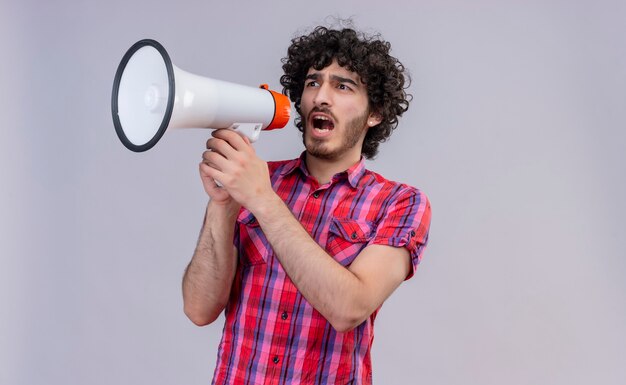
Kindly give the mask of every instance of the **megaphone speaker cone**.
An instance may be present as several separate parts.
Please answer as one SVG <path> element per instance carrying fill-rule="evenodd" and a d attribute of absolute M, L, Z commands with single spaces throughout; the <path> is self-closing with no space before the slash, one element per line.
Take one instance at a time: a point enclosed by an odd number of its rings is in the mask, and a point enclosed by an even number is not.
<path fill-rule="evenodd" d="M 154 146 L 164 134 L 168 127 L 174 106 L 175 92 L 175 84 L 174 69 L 169 56 L 163 46 L 154 40 L 145 39 L 136 43 L 126 52 L 117 69 L 114 81 L 112 97 L 112 114 L 116 133 L 123 144 L 129 149 L 136 152 L 146 151 Z"/>

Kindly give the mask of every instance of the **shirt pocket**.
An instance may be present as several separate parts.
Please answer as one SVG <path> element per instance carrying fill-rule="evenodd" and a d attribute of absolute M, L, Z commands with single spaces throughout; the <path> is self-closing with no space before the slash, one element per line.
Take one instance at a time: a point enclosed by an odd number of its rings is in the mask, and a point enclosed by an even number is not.
<path fill-rule="evenodd" d="M 347 218 L 332 218 L 329 230 L 329 236 L 327 241 L 326 250 L 333 258 L 343 266 L 349 266 L 353 261 L 373 237 L 373 223 L 366 221 Z"/>
<path fill-rule="evenodd" d="M 239 230 L 239 244 L 238 250 L 240 263 L 244 266 L 257 265 L 266 263 L 268 253 L 271 248 L 262 230 L 253 214 L 243 207 L 237 218 L 237 223 Z"/>

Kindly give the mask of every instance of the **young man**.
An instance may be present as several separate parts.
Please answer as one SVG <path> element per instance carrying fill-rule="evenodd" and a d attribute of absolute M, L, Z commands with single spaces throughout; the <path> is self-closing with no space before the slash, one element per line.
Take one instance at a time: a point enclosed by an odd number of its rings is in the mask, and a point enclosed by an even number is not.
<path fill-rule="evenodd" d="M 406 279 L 413 275 L 427 241 L 430 221 L 430 205 L 425 195 L 415 188 L 390 181 L 364 168 L 364 158 L 372 158 L 377 152 L 379 142 L 388 138 L 408 104 L 404 86 L 404 67 L 389 54 L 390 44 L 364 36 L 350 29 L 333 30 L 318 26 L 311 34 L 294 39 L 283 62 L 284 75 L 280 81 L 301 117 L 295 122 L 303 134 L 305 149 L 299 159 L 268 163 L 258 158 L 249 142 L 238 134 L 227 130 L 214 131 L 200 165 L 200 176 L 210 200 L 196 250 L 183 279 L 184 312 L 197 325 L 210 324 L 225 308 L 225 322 L 213 384 L 371 384 L 370 351 L 373 339 L 373 324 L 377 311 L 388 296 Z"/>

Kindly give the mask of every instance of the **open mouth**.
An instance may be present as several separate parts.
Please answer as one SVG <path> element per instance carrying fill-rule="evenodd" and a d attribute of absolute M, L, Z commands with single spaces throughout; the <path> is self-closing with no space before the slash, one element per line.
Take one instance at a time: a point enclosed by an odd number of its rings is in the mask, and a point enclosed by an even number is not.
<path fill-rule="evenodd" d="M 312 125 L 314 129 L 321 131 L 329 131 L 334 129 L 334 124 L 332 120 L 328 117 L 323 115 L 315 115 L 312 119 Z"/>

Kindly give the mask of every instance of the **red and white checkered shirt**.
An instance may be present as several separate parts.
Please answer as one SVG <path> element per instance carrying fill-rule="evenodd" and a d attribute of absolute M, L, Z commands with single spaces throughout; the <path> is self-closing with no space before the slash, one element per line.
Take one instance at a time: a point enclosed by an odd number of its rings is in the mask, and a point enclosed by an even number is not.
<path fill-rule="evenodd" d="M 243 207 L 237 219 L 234 242 L 239 251 L 239 261 L 229 301 L 225 311 L 225 322 L 213 384 L 371 384 L 371 364 L 370 351 L 373 339 L 373 325 L 377 311 L 355 329 L 344 333 L 337 332 L 325 318 L 311 306 L 298 290 L 282 268 L 262 230 L 251 213 Z M 271 179 L 275 190 L 309 234 L 341 265 L 348 266 L 367 245 L 376 244 L 407 248 L 412 258 L 412 269 L 407 279 L 412 276 L 420 261 L 427 240 L 430 221 L 430 205 L 426 196 L 413 187 L 389 181 L 366 169 L 363 160 L 346 171 L 335 175 L 329 183 L 321 185 L 307 171 L 303 155 L 299 159 L 269 163 Z"/>

